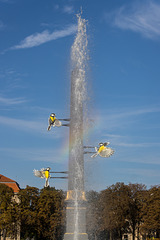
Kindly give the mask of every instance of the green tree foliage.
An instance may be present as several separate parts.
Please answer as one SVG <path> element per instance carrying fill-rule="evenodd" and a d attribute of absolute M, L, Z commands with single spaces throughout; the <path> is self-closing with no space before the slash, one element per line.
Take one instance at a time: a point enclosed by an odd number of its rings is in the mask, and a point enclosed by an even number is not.
<path fill-rule="evenodd" d="M 141 211 L 143 204 L 143 200 L 144 194 L 146 190 L 146 186 L 142 184 L 130 184 L 126 187 L 128 187 L 128 209 L 127 220 L 129 224 L 128 225 L 128 229 L 130 233 L 131 231 L 133 238 L 133 240 L 135 239 L 135 234 L 137 229 L 137 236 L 136 236 L 139 240 L 139 228 L 142 221 L 141 216 Z"/>
<path fill-rule="evenodd" d="M 12 236 L 12 237 L 16 236 L 17 230 L 17 213 L 16 215 L 17 209 L 17 204 L 13 199 L 14 194 L 13 189 L 4 184 L 0 184 L 0 228 L 2 232 L 3 239 L 5 239 L 7 235 L 8 236 Z"/>
<path fill-rule="evenodd" d="M 155 237 L 160 238 L 160 186 L 155 186 L 145 192 L 143 206 L 141 213 L 142 217 L 141 231 L 144 236 Z"/>
<path fill-rule="evenodd" d="M 48 240 L 51 239 L 61 239 L 63 232 L 63 226 L 62 222 L 63 214 L 63 195 L 62 191 L 57 190 L 54 188 L 45 188 L 40 191 L 36 188 L 27 186 L 26 189 L 21 190 L 19 194 L 20 200 L 20 208 L 21 230 L 21 238 L 24 239 L 28 238 L 31 239 L 34 237 L 34 239 Z"/>
<path fill-rule="evenodd" d="M 129 209 L 129 208 L 128 187 L 123 183 L 116 183 L 116 184 L 109 187 L 105 190 L 101 192 L 100 201 L 100 203 L 99 203 L 102 207 L 102 213 L 101 211 L 103 221 L 102 222 L 102 228 L 110 231 L 110 236 L 111 240 L 113 238 L 122 239 L 122 234 L 127 231 L 126 230 L 128 226 L 128 225 L 127 221 L 126 221 Z"/>
<path fill-rule="evenodd" d="M 132 184 L 126 185 L 123 183 L 117 183 L 98 193 L 94 191 L 87 192 L 87 232 L 90 239 L 106 239 L 115 240 L 122 239 L 122 233 L 132 233 L 133 240 L 137 237 L 139 238 L 139 232 L 145 237 L 160 237 L 160 186 L 155 186 L 147 190 L 145 186 L 141 184 Z M 14 238 L 17 234 L 19 224 L 21 228 L 21 239 L 30 239 L 34 238 L 36 240 L 59 240 L 63 239 L 65 222 L 64 199 L 64 192 L 49 187 L 41 190 L 37 188 L 28 186 L 20 191 L 18 195 L 19 199 L 19 202 L 14 201 L 14 194 L 12 189 L 3 184 L 0 184 L 0 228 L 3 233 L 3 240 L 5 240 L 6 235 Z"/>
<path fill-rule="evenodd" d="M 20 190 L 19 195 L 20 202 L 19 209 L 19 214 L 21 225 L 21 237 L 23 238 L 27 238 L 37 237 L 37 230 L 36 232 L 37 225 L 37 208 L 39 196 L 39 189 L 34 187 L 27 186 L 25 189 Z"/>
<path fill-rule="evenodd" d="M 39 199 L 37 207 L 37 228 L 38 238 L 41 239 L 61 239 L 64 233 L 63 224 L 63 203 L 64 199 L 62 191 L 59 191 L 54 188 L 45 188 L 41 190 Z"/>
<path fill-rule="evenodd" d="M 114 238 L 121 239 L 122 239 L 122 235 L 127 232 L 132 233 L 133 239 L 134 240 L 135 238 L 135 230 L 139 228 L 139 225 L 141 221 L 140 213 L 142 206 L 142 196 L 144 189 L 145 191 L 145 186 L 140 184 L 132 184 L 126 185 L 123 183 L 116 183 L 116 184 L 109 187 L 105 190 L 101 192 L 99 204 L 101 206 L 102 220 L 102 228 L 107 230 L 110 231 L 110 239 Z"/>

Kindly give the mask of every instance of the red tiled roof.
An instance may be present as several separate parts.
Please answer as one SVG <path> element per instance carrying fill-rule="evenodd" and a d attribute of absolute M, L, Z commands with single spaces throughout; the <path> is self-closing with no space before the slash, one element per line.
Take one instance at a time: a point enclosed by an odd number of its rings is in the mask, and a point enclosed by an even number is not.
<path fill-rule="evenodd" d="M 0 184 L 4 184 L 13 189 L 14 193 L 18 193 L 20 189 L 17 182 L 0 174 Z"/>
<path fill-rule="evenodd" d="M 0 176 L 0 182 L 4 182 L 2 183 L 7 182 L 15 182 L 15 181 L 2 175 L 1 173 Z"/>

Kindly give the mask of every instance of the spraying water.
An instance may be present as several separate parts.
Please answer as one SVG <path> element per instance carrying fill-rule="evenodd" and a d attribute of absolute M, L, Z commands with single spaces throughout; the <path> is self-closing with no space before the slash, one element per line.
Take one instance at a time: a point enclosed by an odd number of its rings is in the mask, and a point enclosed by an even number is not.
<path fill-rule="evenodd" d="M 86 98 L 86 69 L 88 57 L 88 49 L 87 51 L 88 41 L 86 31 L 86 20 L 81 18 L 81 15 L 77 15 L 78 21 L 78 31 L 75 40 L 71 49 L 72 74 L 71 79 L 71 89 L 70 112 L 70 140 L 69 163 L 69 170 L 68 189 L 66 201 L 67 201 L 67 232 L 65 235 L 64 239 L 75 240 L 88 239 L 86 232 L 85 208 L 84 204 L 85 200 L 84 183 L 84 164 L 83 131 L 83 124 L 84 102 Z"/>
<path fill-rule="evenodd" d="M 78 80 L 75 85 L 76 89 L 75 90 L 78 95 L 77 96 L 78 103 L 80 102 L 84 102 L 86 94 L 85 88 L 86 82 L 85 83 L 86 75 L 86 71 L 88 56 L 88 48 L 87 50 L 88 45 L 88 41 L 86 29 L 86 25 L 87 21 L 84 19 L 82 19 L 80 14 L 77 15 L 78 21 L 78 31 L 74 42 L 71 49 L 71 54 L 72 68 L 73 70 L 77 69 L 78 73 L 78 77 L 77 75 Z"/>
<path fill-rule="evenodd" d="M 84 103 L 86 96 L 86 80 L 85 82 L 86 76 L 86 68 L 88 56 L 87 53 L 88 53 L 87 49 L 88 43 L 86 31 L 86 20 L 81 18 L 81 15 L 77 15 L 78 21 L 78 31 L 74 42 L 71 49 L 72 74 L 71 83 L 71 104 L 70 108 L 71 118 L 71 126 L 70 131 L 71 129 L 70 136 L 71 136 L 70 147 L 72 150 L 76 167 L 76 175 L 74 178 L 74 189 L 81 190 L 85 187 L 79 185 L 83 185 L 81 181 L 79 183 L 79 181 L 82 177 L 82 181 L 84 181 L 83 168 L 83 161 L 78 162 L 80 161 L 78 159 L 83 160 L 83 151 L 81 147 L 83 148 L 83 119 L 84 107 Z M 79 157 L 81 154 L 81 159 Z M 73 137 L 73 133 L 74 131 L 74 135 Z"/>

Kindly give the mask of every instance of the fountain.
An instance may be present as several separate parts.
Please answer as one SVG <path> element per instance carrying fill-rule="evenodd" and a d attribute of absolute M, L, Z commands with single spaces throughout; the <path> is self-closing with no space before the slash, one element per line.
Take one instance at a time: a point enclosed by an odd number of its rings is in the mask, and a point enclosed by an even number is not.
<path fill-rule="evenodd" d="M 83 135 L 83 125 L 84 107 L 84 103 L 86 94 L 85 87 L 85 80 L 87 61 L 88 60 L 87 53 L 87 46 L 88 44 L 86 30 L 86 20 L 81 18 L 81 15 L 77 15 L 78 21 L 78 31 L 74 42 L 72 47 L 71 58 L 72 64 L 71 87 L 70 110 L 70 128 L 69 151 L 69 168 L 68 185 L 68 189 L 66 199 L 66 232 L 64 236 L 64 240 L 87 240 L 88 236 L 86 232 L 86 202 L 84 186 L 84 158 Z"/>

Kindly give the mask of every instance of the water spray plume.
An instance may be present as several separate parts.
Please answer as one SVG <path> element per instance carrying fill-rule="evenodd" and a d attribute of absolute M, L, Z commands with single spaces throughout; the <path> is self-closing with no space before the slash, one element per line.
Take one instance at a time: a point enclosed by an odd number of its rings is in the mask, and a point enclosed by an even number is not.
<path fill-rule="evenodd" d="M 64 238 L 66 240 L 87 240 L 88 236 L 86 233 L 86 226 L 85 222 L 86 214 L 85 202 L 84 177 L 84 165 L 83 130 L 83 123 L 84 103 L 86 96 L 86 69 L 88 57 L 88 41 L 87 36 L 86 25 L 87 21 L 78 14 L 77 16 L 78 22 L 78 31 L 71 49 L 71 70 L 72 74 L 71 79 L 71 87 L 70 110 L 70 128 L 69 167 L 68 190 L 66 199 L 67 205 L 66 211 L 67 217 L 67 222 L 66 231 Z"/>

